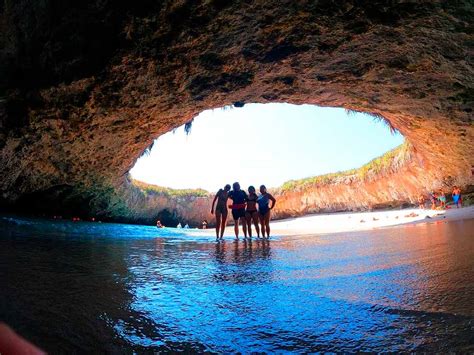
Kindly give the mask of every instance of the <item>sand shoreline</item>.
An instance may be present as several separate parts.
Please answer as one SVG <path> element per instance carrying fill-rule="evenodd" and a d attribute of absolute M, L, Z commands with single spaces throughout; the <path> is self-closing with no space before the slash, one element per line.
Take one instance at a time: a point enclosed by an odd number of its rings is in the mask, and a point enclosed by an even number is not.
<path fill-rule="evenodd" d="M 410 225 L 422 223 L 436 223 L 440 221 L 450 221 L 474 218 L 474 206 L 450 209 L 446 210 L 431 210 L 415 208 L 395 210 L 390 210 L 371 212 L 350 212 L 319 214 L 280 220 L 271 221 L 271 235 L 282 236 L 296 235 L 321 234 L 361 231 L 396 226 Z M 227 236 L 233 235 L 233 226 L 227 226 L 225 234 Z"/>

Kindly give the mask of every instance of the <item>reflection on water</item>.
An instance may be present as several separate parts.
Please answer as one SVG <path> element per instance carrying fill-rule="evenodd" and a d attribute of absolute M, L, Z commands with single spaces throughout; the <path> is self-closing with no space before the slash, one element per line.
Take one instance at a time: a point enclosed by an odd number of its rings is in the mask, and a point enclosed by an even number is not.
<path fill-rule="evenodd" d="M 473 333 L 474 309 L 474 220 L 400 227 L 374 231 L 335 235 L 276 238 L 270 241 L 247 241 L 215 243 L 212 235 L 199 231 L 158 230 L 152 227 L 43 221 L 0 217 L 0 317 L 19 332 L 50 352 L 78 352 L 165 350 L 232 352 L 334 351 L 339 352 L 372 351 L 472 351 L 474 347 Z"/>

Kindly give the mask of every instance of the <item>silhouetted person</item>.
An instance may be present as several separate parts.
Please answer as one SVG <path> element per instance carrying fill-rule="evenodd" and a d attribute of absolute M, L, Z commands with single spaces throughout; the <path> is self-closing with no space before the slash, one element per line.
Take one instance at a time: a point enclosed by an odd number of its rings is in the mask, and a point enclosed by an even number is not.
<path fill-rule="evenodd" d="M 222 239 L 226 225 L 228 214 L 227 203 L 229 192 L 231 187 L 228 183 L 223 189 L 219 189 L 214 198 L 211 209 L 211 214 L 214 214 L 214 207 L 217 200 L 217 204 L 215 209 L 216 223 L 216 240 Z"/>
<path fill-rule="evenodd" d="M 232 214 L 234 221 L 234 229 L 236 238 L 238 239 L 239 231 L 239 222 L 242 221 L 242 227 L 245 239 L 247 236 L 247 226 L 245 218 L 245 214 L 246 202 L 248 198 L 247 194 L 242 190 L 240 189 L 240 185 L 237 181 L 233 185 L 233 190 L 229 192 L 228 196 L 234 203 L 230 206 L 232 210 Z"/>
<path fill-rule="evenodd" d="M 259 224 L 258 220 L 257 201 L 258 197 L 255 191 L 255 187 L 249 185 L 248 191 L 249 193 L 247 201 L 246 212 L 246 220 L 249 238 L 253 237 L 252 236 L 252 230 L 251 226 L 252 222 L 254 223 L 258 239 L 260 236 Z"/>
<path fill-rule="evenodd" d="M 260 191 L 261 195 L 257 198 L 259 216 L 260 218 L 260 223 L 262 231 L 262 235 L 265 239 L 265 233 L 268 239 L 270 236 L 270 228 L 269 224 L 271 215 L 270 211 L 273 209 L 276 203 L 276 199 L 272 195 L 267 192 L 265 185 L 260 185 Z M 268 206 L 270 201 L 272 201 L 272 206 Z"/>

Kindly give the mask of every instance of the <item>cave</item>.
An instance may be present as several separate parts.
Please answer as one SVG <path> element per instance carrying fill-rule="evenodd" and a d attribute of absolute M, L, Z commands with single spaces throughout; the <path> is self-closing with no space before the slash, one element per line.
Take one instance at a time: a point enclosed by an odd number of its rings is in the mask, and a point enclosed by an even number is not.
<path fill-rule="evenodd" d="M 323 205 L 315 192 L 281 191 L 288 208 L 275 212 L 282 217 L 318 211 L 367 208 L 413 201 L 420 192 L 454 184 L 466 187 L 473 184 L 471 168 L 474 164 L 472 110 L 474 81 L 471 52 L 473 7 L 469 1 L 409 2 L 363 1 L 190 1 L 53 1 L 32 2 L 22 0 L 1 2 L 0 8 L 0 205 L 5 211 L 56 213 L 59 205 L 63 214 L 99 215 L 106 219 L 135 221 L 160 208 L 201 220 L 199 209 L 209 204 L 206 196 L 178 196 L 168 192 L 157 197 L 152 207 L 131 183 L 127 174 L 140 155 L 161 135 L 188 122 L 201 111 L 228 105 L 239 107 L 248 103 L 271 103 L 311 104 L 369 113 L 381 118 L 407 138 L 410 158 L 386 174 L 357 180 L 331 181 L 325 187 L 318 186 L 318 195 L 335 188 L 359 193 L 358 203 L 342 199 L 334 205 Z M 193 201 L 188 211 L 181 199 Z M 372 192 L 389 190 L 389 194 Z"/>

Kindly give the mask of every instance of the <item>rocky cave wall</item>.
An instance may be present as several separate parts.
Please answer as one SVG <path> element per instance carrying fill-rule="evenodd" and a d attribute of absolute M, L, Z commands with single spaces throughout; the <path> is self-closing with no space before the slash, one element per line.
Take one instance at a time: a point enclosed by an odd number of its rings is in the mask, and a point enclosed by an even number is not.
<path fill-rule="evenodd" d="M 124 193 L 128 172 L 142 152 L 160 135 L 187 122 L 203 110 L 231 104 L 281 102 L 339 107 L 380 114 L 410 141 L 417 156 L 411 179 L 426 190 L 448 178 L 460 185 L 472 184 L 471 167 L 474 163 L 472 112 L 474 81 L 472 62 L 473 36 L 473 6 L 471 1 L 315 1 L 240 1 L 206 0 L 199 1 L 53 0 L 3 0 L 0 4 L 0 199 L 3 208 L 24 211 L 60 206 L 66 212 L 105 213 Z"/>

